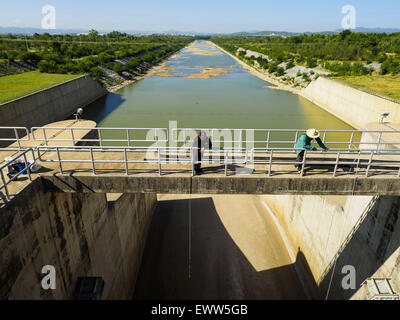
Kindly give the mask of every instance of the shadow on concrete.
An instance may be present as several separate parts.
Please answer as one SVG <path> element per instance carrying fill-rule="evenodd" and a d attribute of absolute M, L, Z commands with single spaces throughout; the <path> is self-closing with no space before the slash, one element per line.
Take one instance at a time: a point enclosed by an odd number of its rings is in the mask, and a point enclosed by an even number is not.
<path fill-rule="evenodd" d="M 126 101 L 121 95 L 114 93 L 109 93 L 84 108 L 84 118 L 88 120 L 92 120 L 99 123 L 106 118 L 113 112 L 122 104 Z"/>
<path fill-rule="evenodd" d="M 303 278 L 310 277 L 311 273 L 304 255 L 298 251 L 296 263 L 258 272 L 251 264 L 240 249 L 235 243 L 221 221 L 211 198 L 200 199 L 160 201 L 151 222 L 133 299 L 143 300 L 196 299 L 253 299 L 257 300 L 266 299 L 307 299 L 306 293 L 296 272 L 296 268 L 303 271 Z M 315 282 L 306 291 L 318 291 Z M 191 215 L 188 213 L 191 200 Z M 189 231 L 191 236 L 189 246 Z"/>
<path fill-rule="evenodd" d="M 365 218 L 358 227 L 353 228 L 353 235 L 348 237 L 343 250 L 337 260 L 335 269 L 332 264 L 318 287 L 321 294 L 325 298 L 328 291 L 329 284 L 332 278 L 328 299 L 350 299 L 356 292 L 364 281 L 375 273 L 389 258 L 400 247 L 400 221 L 399 217 L 400 203 L 400 197 L 386 197 L 379 197 L 366 213 Z M 343 290 L 342 286 L 342 280 L 345 275 L 341 273 L 342 269 L 346 265 L 354 266 L 356 271 L 356 289 Z M 400 258 L 397 258 L 397 264 L 400 264 Z M 399 288 L 400 284 L 396 284 Z"/>

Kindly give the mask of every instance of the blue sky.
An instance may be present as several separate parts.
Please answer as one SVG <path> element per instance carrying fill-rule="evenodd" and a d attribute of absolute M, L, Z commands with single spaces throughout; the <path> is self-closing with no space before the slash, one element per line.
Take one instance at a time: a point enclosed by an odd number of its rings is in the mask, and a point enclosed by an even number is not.
<path fill-rule="evenodd" d="M 57 28 L 64 29 L 88 29 L 93 28 L 98 30 L 163 31 L 173 30 L 207 32 L 227 32 L 257 30 L 270 30 L 299 32 L 335 30 L 341 27 L 341 21 L 343 17 L 341 10 L 344 5 L 351 4 L 357 9 L 357 27 L 373 27 L 400 28 L 400 0 L 305 0 L 301 1 L 297 0 L 201 0 L 197 1 L 185 0 L 66 0 L 21 0 L 15 1 L 1 0 L 0 26 L 31 27 L 40 27 L 42 18 L 41 10 L 44 5 L 52 5 L 56 8 L 57 18 Z"/>

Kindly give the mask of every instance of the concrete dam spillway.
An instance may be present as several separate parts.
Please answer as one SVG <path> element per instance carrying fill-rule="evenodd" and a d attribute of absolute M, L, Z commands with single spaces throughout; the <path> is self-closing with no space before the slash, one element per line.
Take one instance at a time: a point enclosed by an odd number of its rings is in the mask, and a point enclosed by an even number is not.
<path fill-rule="evenodd" d="M 73 184 L 80 178 L 72 173 L 64 180 L 55 175 L 47 179 L 36 179 L 18 195 L 0 215 L 0 259 L 3 265 L 0 275 L 0 297 L 12 299 L 71 299 L 78 276 L 101 277 L 104 281 L 103 299 L 167 300 L 172 299 L 367 299 L 368 293 L 362 285 L 365 280 L 373 276 L 392 279 L 395 284 L 400 282 L 400 238 L 398 213 L 400 209 L 398 197 L 354 196 L 354 180 L 346 183 L 352 186 L 353 196 L 294 195 L 260 194 L 246 195 L 230 194 L 178 194 L 141 190 L 99 191 L 100 182 Z M 176 121 L 179 128 L 217 128 L 294 129 L 314 127 L 323 129 L 348 130 L 352 127 L 306 99 L 288 92 L 267 87 L 267 83 L 248 73 L 232 58 L 207 41 L 196 41 L 150 73 L 148 77 L 101 98 L 85 108 L 84 118 L 95 121 L 100 128 L 168 128 L 168 121 Z M 55 265 L 59 290 L 45 291 L 37 286 L 34 277 L 45 264 Z M 344 290 L 341 286 L 344 265 L 354 265 L 357 270 L 356 289 Z M 103 138 L 116 139 L 121 138 L 111 131 L 104 133 Z M 65 191 L 78 185 L 77 192 Z M 336 141 L 340 141 L 341 133 L 336 133 Z"/>
<path fill-rule="evenodd" d="M 301 261 L 293 262 L 272 218 L 267 215 L 260 199 L 255 196 L 179 196 L 161 195 L 152 220 L 133 299 L 220 299 L 224 300 L 237 299 L 307 299 L 306 293 L 296 273 L 295 264 Z"/>

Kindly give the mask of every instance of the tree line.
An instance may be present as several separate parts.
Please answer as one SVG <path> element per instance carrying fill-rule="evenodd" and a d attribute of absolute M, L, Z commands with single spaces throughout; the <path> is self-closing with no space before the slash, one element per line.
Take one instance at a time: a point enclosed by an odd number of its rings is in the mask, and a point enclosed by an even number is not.
<path fill-rule="evenodd" d="M 92 30 L 86 35 L 63 35 L 35 34 L 31 36 L 14 35 L 10 34 L 0 36 L 0 61 L 3 61 L 3 65 L 7 65 L 11 62 L 23 62 L 37 68 L 42 72 L 49 73 L 75 74 L 88 73 L 98 79 L 102 72 L 99 66 L 104 66 L 113 70 L 120 74 L 126 71 L 134 74 L 142 72 L 145 67 L 159 62 L 185 46 L 192 41 L 192 37 L 155 35 L 147 36 L 134 36 L 114 31 L 105 35 L 100 35 L 96 30 Z M 115 60 L 129 58 L 125 64 L 115 63 Z"/>
<path fill-rule="evenodd" d="M 373 69 L 367 66 L 374 62 L 381 64 L 380 74 L 396 74 L 400 73 L 400 33 L 386 34 L 377 34 L 356 33 L 346 30 L 336 35 L 306 34 L 288 37 L 269 36 L 265 37 L 213 37 L 212 40 L 226 49 L 231 52 L 236 52 L 238 48 L 255 51 L 264 54 L 274 60 L 273 64 L 284 62 L 306 66 L 310 68 L 320 66 L 334 72 L 335 75 L 363 75 L 372 73 Z M 266 60 L 266 64 L 271 63 Z"/>

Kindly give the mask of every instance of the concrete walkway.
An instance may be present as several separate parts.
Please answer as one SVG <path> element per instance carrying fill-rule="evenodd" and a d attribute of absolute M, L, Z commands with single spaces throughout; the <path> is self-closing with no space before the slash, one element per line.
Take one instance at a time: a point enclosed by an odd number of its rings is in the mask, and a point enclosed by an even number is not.
<path fill-rule="evenodd" d="M 47 128 L 95 128 L 97 124 L 93 121 L 87 120 L 81 120 L 77 121 L 73 120 L 65 120 L 46 125 Z M 13 181 L 7 186 L 9 194 L 14 196 L 26 187 L 30 182 L 27 175 L 21 175 L 17 181 Z M 20 141 L 21 147 L 25 148 L 41 146 L 45 146 L 45 141 L 39 141 L 44 139 L 42 130 L 38 129 L 34 134 L 37 140 L 33 140 L 32 133 L 29 134 L 29 141 Z M 71 133 L 69 130 L 55 129 L 46 129 L 46 137 L 49 139 L 64 139 L 66 140 L 71 139 Z M 5 165 L 5 158 L 9 157 L 14 158 L 23 152 L 21 151 L 5 150 L 0 147 L 0 166 Z M 91 130 L 74 130 L 75 140 L 78 141 L 86 136 Z M 47 143 L 50 146 L 70 146 L 74 143 L 66 141 L 51 141 Z M 51 169 L 45 166 L 38 174 L 32 174 L 32 180 L 44 174 L 52 172 L 55 167 Z M 26 153 L 27 161 L 33 160 L 32 152 Z M 18 148 L 19 146 L 16 141 L 7 148 Z M 7 168 L 3 172 L 5 180 L 9 181 L 7 175 Z M 4 204 L 0 197 L 0 206 Z M 5 196 L 5 191 L 3 188 L 1 191 Z M 1 186 L 3 183 L 0 179 Z M 26 137 L 21 138 L 25 139 Z"/>

